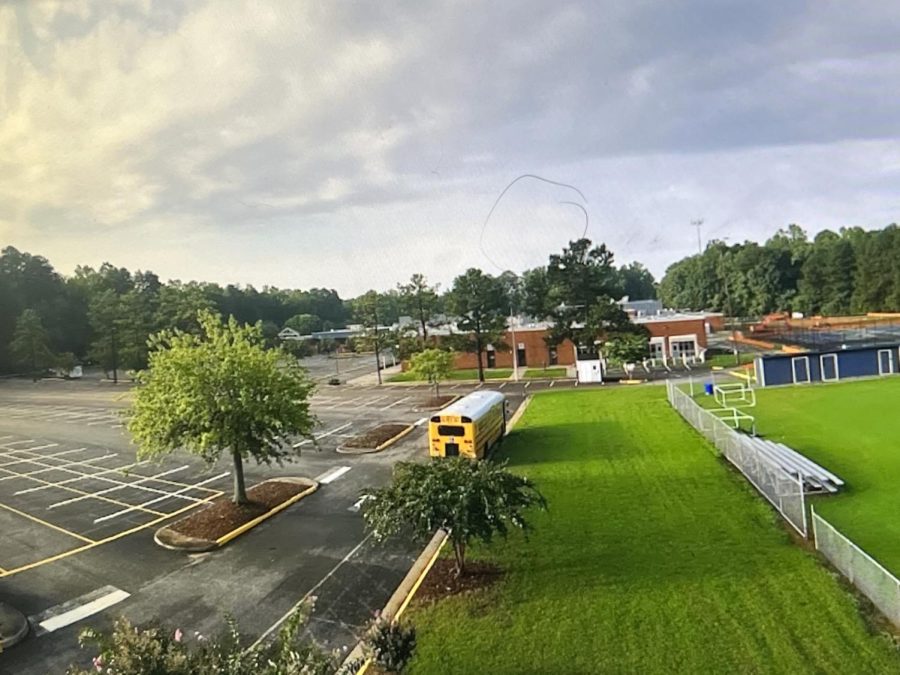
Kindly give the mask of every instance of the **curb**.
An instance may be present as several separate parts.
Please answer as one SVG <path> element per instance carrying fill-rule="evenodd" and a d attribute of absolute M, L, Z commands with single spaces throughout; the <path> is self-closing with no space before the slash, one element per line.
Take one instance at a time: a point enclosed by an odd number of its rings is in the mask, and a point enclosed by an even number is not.
<path fill-rule="evenodd" d="M 382 610 L 380 617 L 390 623 L 398 620 L 409 604 L 420 586 L 438 558 L 447 538 L 447 533 L 439 528 L 432 538 L 417 558 Z M 342 663 L 346 664 L 364 657 L 361 640 L 348 655 Z M 372 663 L 368 658 L 355 675 L 363 675 Z"/>
<path fill-rule="evenodd" d="M 30 625 L 26 617 L 13 607 L 5 603 L 0 602 L 0 634 L 0 652 L 5 650 L 19 643 L 27 636 L 30 631 Z"/>
<path fill-rule="evenodd" d="M 518 407 L 513 414 L 507 423 L 507 428 L 506 435 L 510 435 L 509 434 L 520 420 L 532 400 L 532 396 L 528 395 Z"/>
<path fill-rule="evenodd" d="M 344 448 L 344 446 L 337 446 L 336 452 L 349 455 L 358 454 L 369 454 L 381 451 L 392 445 L 410 433 L 416 428 L 414 424 L 408 424 L 405 429 L 374 448 Z"/>
<path fill-rule="evenodd" d="M 154 542 L 165 549 L 196 553 L 207 552 L 219 548 L 312 493 L 318 489 L 319 483 L 307 478 L 285 477 L 283 478 L 268 479 L 257 484 L 261 485 L 270 482 L 284 482 L 302 484 L 308 484 L 309 487 L 268 511 L 227 533 L 214 541 L 200 539 L 181 535 L 185 541 L 185 545 L 176 545 L 165 542 L 160 539 L 160 533 L 170 527 L 171 523 L 157 530 L 154 534 Z M 183 519 L 189 518 L 194 514 L 190 514 Z"/>

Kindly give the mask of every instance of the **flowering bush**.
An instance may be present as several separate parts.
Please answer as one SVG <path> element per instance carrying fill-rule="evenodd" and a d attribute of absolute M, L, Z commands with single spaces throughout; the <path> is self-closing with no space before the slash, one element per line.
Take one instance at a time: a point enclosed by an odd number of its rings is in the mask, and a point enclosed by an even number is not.
<path fill-rule="evenodd" d="M 124 618 L 116 620 L 112 632 L 107 635 L 90 628 L 83 630 L 79 639 L 81 647 L 94 646 L 98 651 L 89 668 L 73 667 L 68 670 L 69 675 L 226 675 L 323 675 L 336 672 L 339 661 L 337 653 L 326 654 L 310 642 L 298 639 L 308 613 L 308 608 L 302 608 L 287 620 L 275 640 L 246 650 L 241 644 L 241 636 L 234 621 L 229 618 L 227 631 L 219 637 L 207 639 L 197 633 L 189 640 L 180 628 L 172 629 L 157 623 L 138 628 Z"/>

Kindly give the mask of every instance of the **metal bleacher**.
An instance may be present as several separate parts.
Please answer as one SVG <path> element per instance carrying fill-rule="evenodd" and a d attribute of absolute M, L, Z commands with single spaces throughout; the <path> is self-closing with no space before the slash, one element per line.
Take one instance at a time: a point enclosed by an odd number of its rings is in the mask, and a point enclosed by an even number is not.
<path fill-rule="evenodd" d="M 752 444 L 759 453 L 776 463 L 783 469 L 802 480 L 806 492 L 815 493 L 836 493 L 840 487 L 844 485 L 844 481 L 837 476 L 786 445 L 756 437 L 750 439 Z"/>

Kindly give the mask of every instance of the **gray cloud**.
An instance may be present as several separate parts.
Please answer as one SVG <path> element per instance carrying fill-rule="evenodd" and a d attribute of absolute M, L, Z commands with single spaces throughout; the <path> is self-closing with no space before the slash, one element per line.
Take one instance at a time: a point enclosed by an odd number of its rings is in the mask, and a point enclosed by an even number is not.
<path fill-rule="evenodd" d="M 470 264 L 491 268 L 476 249 L 480 224 L 499 191 L 517 174 L 531 172 L 575 184 L 587 194 L 594 239 L 607 240 L 622 261 L 642 258 L 658 273 L 694 246 L 688 221 L 704 215 L 710 236 L 763 237 L 794 220 L 813 229 L 851 224 L 879 227 L 894 219 L 900 103 L 891 93 L 900 81 L 900 10 L 882 2 L 694 2 L 474 3 L 189 3 L 136 0 L 113 5 L 98 2 L 22 3 L 0 6 L 0 41 L 4 65 L 0 106 L 0 239 L 47 255 L 63 269 L 107 259 L 174 277 L 304 286 L 333 286 L 347 293 L 391 285 L 416 270 L 445 283 Z M 487 238 L 505 267 L 519 268 L 539 263 L 581 230 L 581 215 L 557 202 L 568 197 L 550 187 L 519 186 L 492 220 Z"/>

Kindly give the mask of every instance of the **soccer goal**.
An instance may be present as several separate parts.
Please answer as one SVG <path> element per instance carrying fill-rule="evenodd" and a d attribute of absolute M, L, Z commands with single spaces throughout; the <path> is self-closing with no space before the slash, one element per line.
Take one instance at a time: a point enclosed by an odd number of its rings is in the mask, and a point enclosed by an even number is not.
<path fill-rule="evenodd" d="M 744 382 L 738 383 L 716 384 L 713 388 L 713 392 L 715 399 L 722 408 L 753 407 L 756 405 L 756 400 L 755 391 L 752 386 Z"/>

